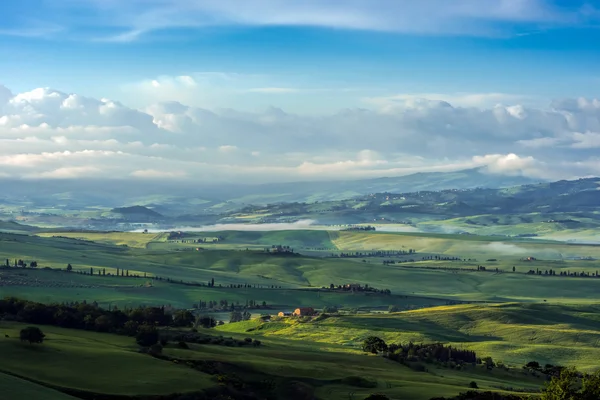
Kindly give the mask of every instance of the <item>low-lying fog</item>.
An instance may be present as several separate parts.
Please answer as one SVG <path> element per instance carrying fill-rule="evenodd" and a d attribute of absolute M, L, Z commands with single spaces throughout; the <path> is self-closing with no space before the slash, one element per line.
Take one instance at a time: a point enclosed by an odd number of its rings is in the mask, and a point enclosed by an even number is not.
<path fill-rule="evenodd" d="M 322 230 L 340 230 L 349 228 L 354 225 L 319 225 L 317 221 L 308 219 L 289 223 L 274 223 L 254 224 L 236 223 L 216 224 L 197 227 L 186 226 L 182 226 L 167 228 L 148 228 L 148 232 L 155 233 L 169 232 L 174 231 L 197 232 L 234 231 L 272 231 L 295 230 L 305 230 L 309 229 Z M 417 227 L 397 225 L 383 226 L 376 225 L 376 230 L 382 232 L 422 232 Z M 145 229 L 137 229 L 132 232 L 143 232 Z"/>

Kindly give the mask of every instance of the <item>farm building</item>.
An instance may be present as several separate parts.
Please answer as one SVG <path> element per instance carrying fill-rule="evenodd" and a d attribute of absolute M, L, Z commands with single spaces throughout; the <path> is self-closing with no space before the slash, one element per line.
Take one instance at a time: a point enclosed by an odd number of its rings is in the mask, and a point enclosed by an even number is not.
<path fill-rule="evenodd" d="M 295 310 L 293 314 L 295 316 L 310 316 L 315 314 L 315 310 L 311 307 L 300 307 Z"/>
<path fill-rule="evenodd" d="M 287 317 L 292 316 L 292 313 L 290 312 L 279 312 L 278 315 L 280 317 Z"/>

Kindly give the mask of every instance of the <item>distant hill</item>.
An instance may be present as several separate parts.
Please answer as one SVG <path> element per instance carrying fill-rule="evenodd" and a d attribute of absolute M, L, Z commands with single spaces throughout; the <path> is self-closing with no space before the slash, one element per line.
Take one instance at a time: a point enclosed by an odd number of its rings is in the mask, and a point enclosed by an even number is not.
<path fill-rule="evenodd" d="M 26 233 L 33 232 L 41 230 L 37 227 L 16 223 L 18 222 L 12 221 L 4 221 L 0 220 L 0 232 L 22 233 Z"/>
<path fill-rule="evenodd" d="M 161 214 L 153 210 L 146 207 L 137 205 L 137 206 L 114 208 L 111 211 L 112 213 L 119 214 L 127 219 L 160 219 L 165 218 Z"/>
<path fill-rule="evenodd" d="M 305 203 L 273 204 L 265 207 L 260 205 L 247 207 L 243 212 L 248 213 L 261 213 L 271 215 L 279 215 L 284 218 L 311 219 L 323 220 L 329 216 L 336 216 L 353 223 L 361 221 L 365 222 L 382 219 L 400 221 L 424 216 L 435 219 L 491 214 L 500 215 L 537 213 L 548 215 L 552 213 L 576 213 L 589 214 L 590 218 L 597 219 L 600 215 L 600 177 L 570 181 L 563 181 L 523 185 L 497 189 L 486 188 L 468 189 L 423 190 L 415 192 L 394 192 L 374 193 L 344 200 L 313 203 Z"/>
<path fill-rule="evenodd" d="M 429 190 L 436 191 L 450 189 L 500 188 L 537 183 L 541 180 L 518 176 L 506 176 L 486 173 L 485 169 L 477 168 L 451 172 L 432 172 L 416 173 L 403 176 L 356 180 L 282 183 L 255 185 L 239 185 L 236 190 L 225 196 L 217 189 L 213 192 L 220 197 L 234 202 L 252 204 L 263 204 L 279 202 L 309 202 L 335 200 L 341 200 L 372 193 L 380 193 L 384 192 L 397 193 L 413 192 Z M 234 197 L 235 193 L 239 193 L 238 197 Z"/>

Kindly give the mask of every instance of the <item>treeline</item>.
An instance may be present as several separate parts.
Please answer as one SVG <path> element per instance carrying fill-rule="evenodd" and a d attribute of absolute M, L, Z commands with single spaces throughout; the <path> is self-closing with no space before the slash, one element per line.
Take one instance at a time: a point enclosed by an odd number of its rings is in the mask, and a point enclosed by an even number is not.
<path fill-rule="evenodd" d="M 238 301 L 235 302 L 226 300 L 221 300 L 217 301 L 210 300 L 208 301 L 200 301 L 195 304 L 194 303 L 192 308 L 199 310 L 214 311 L 233 311 L 237 309 L 270 309 L 270 308 L 265 301 L 259 302 L 255 300 L 246 300 L 245 305 L 242 304 Z"/>
<path fill-rule="evenodd" d="M 417 344 L 410 342 L 407 344 L 386 344 L 384 340 L 375 336 L 371 336 L 363 341 L 362 348 L 363 351 L 375 354 L 381 354 L 388 359 L 402 363 L 415 362 L 436 363 L 454 363 L 455 365 L 482 363 L 474 351 L 458 349 L 451 346 L 447 346 L 441 343 L 425 344 Z"/>
<path fill-rule="evenodd" d="M 195 319 L 194 315 L 186 310 L 177 310 L 171 314 L 165 307 L 139 307 L 126 310 L 121 310 L 114 306 L 109 310 L 101 308 L 95 303 L 77 302 L 69 304 L 44 304 L 10 297 L 0 300 L 0 315 L 2 319 L 34 324 L 59 326 L 64 328 L 90 330 L 101 332 L 106 332 L 129 335 L 136 335 L 141 327 L 146 326 L 156 327 L 160 326 L 191 327 Z"/>
<path fill-rule="evenodd" d="M 413 249 L 407 250 L 383 250 L 364 252 L 342 252 L 338 254 L 332 253 L 329 257 L 336 258 L 357 258 L 380 257 L 390 257 L 408 255 L 415 254 L 417 250 Z"/>
<path fill-rule="evenodd" d="M 27 262 L 21 259 L 15 259 L 14 262 L 14 267 L 18 268 L 19 267 L 24 268 L 28 267 L 32 268 L 36 268 L 38 265 L 37 261 L 33 261 Z M 9 259 L 6 259 L 5 266 L 7 267 L 11 267 Z"/>
<path fill-rule="evenodd" d="M 422 261 L 428 260 L 449 261 L 461 261 L 465 262 L 469 261 L 476 261 L 476 259 L 469 259 L 458 257 L 444 256 L 434 255 L 436 256 L 431 255 L 433 256 L 426 256 L 422 257 Z"/>
<path fill-rule="evenodd" d="M 412 259 L 398 260 L 383 260 L 382 264 L 385 265 L 392 265 L 406 263 L 413 263 L 417 260 L 410 258 Z"/>
<path fill-rule="evenodd" d="M 551 269 L 547 270 L 541 270 L 537 267 L 536 270 L 531 269 L 526 273 L 530 275 L 549 276 L 574 277 L 591 278 L 596 278 L 600 277 L 600 272 L 597 271 L 593 273 L 585 272 L 586 271 L 579 272 L 563 271 L 559 271 L 559 274 L 556 274 L 556 270 Z"/>
<path fill-rule="evenodd" d="M 322 289 L 327 289 L 332 291 L 353 292 L 370 292 L 384 294 L 389 296 L 392 292 L 388 289 L 379 289 L 372 287 L 367 284 L 363 285 L 357 284 L 352 284 L 336 285 L 331 283 L 329 287 L 322 287 Z"/>
<path fill-rule="evenodd" d="M 342 231 L 375 231 L 376 229 L 375 227 L 368 225 L 366 226 L 353 226 L 346 228 L 340 230 Z"/>

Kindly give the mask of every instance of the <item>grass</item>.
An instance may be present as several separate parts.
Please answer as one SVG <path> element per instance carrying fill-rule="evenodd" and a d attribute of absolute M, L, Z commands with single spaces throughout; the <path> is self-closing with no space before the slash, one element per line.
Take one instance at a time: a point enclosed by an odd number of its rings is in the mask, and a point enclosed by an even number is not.
<path fill-rule="evenodd" d="M 454 395 L 467 389 L 468 382 L 475 380 L 482 389 L 495 390 L 510 386 L 536 391 L 543 382 L 519 371 L 486 371 L 480 368 L 470 368 L 460 371 L 430 367 L 429 372 L 417 372 L 402 365 L 378 357 L 348 352 L 336 344 L 328 345 L 279 337 L 265 337 L 261 348 L 190 344 L 188 351 L 169 345 L 163 349 L 163 354 L 180 359 L 214 361 L 219 362 L 221 373 L 234 374 L 246 380 L 274 380 L 278 398 L 289 398 L 290 387 L 303 387 L 321 397 L 334 400 L 348 398 L 349 393 L 355 393 L 355 398 L 363 398 L 373 392 L 384 392 L 392 398 L 423 400 L 436 396 Z M 0 369 L 9 368 L 12 373 L 39 383 L 103 394 L 160 394 L 201 390 L 217 384 L 211 376 L 175 363 L 159 360 L 137 352 L 132 338 L 113 335 L 41 326 L 48 339 L 41 345 L 22 344 L 15 338 L 24 324 L 0 322 L 0 332 L 9 334 L 10 338 L 0 338 L 0 348 L 5 362 Z M 348 385 L 343 379 L 354 376 L 360 376 L 377 383 L 377 388 L 363 389 Z M 232 334 L 239 339 L 249 335 Z M 61 400 L 69 398 L 64 396 L 55 398 Z M 218 333 L 213 330 L 206 333 Z M 0 385 L 3 379 L 0 374 Z"/>
<path fill-rule="evenodd" d="M 112 244 L 120 246 L 125 245 L 129 247 L 140 248 L 145 248 L 151 242 L 160 242 L 166 240 L 167 234 L 162 233 L 156 234 L 148 233 L 150 234 L 127 232 L 92 232 L 85 231 L 81 232 L 63 232 L 41 233 L 37 234 L 41 237 L 63 237 L 91 241 L 101 243 Z"/>
<path fill-rule="evenodd" d="M 41 327 L 47 337 L 42 345 L 30 345 L 18 341 L 18 331 L 25 326 L 17 323 L 0 322 L 0 331 L 3 335 L 0 339 L 0 351 L 4 357 L 0 369 L 43 384 L 49 384 L 61 387 L 98 393 L 119 394 L 131 395 L 136 394 L 166 394 L 176 392 L 196 391 L 214 385 L 209 376 L 178 365 L 151 358 L 147 355 L 138 353 L 133 338 L 91 332 L 70 330 L 53 327 Z M 5 333 L 10 337 L 4 338 Z"/>
<path fill-rule="evenodd" d="M 32 383 L 26 380 L 18 378 L 5 374 L 0 373 L 0 391 L 4 400 L 40 399 L 49 400 L 76 400 L 76 398 L 46 387 Z"/>
<path fill-rule="evenodd" d="M 477 351 L 479 357 L 490 356 L 505 363 L 518 367 L 533 360 L 546 364 L 572 365 L 584 370 L 595 370 L 600 352 L 600 319 L 598 315 L 599 305 L 579 305 L 513 304 L 497 305 L 472 305 L 444 306 L 390 314 L 349 315 L 329 318 L 317 322 L 301 323 L 293 319 L 285 319 L 279 322 L 263 323 L 256 320 L 244 323 L 221 326 L 218 330 L 274 337 L 284 337 L 327 344 L 344 346 L 348 351 L 358 351 L 361 343 L 367 336 L 378 335 L 389 343 L 426 342 L 442 342 Z"/>
<path fill-rule="evenodd" d="M 382 289 L 390 289 L 393 294 L 469 301 L 594 302 L 600 280 L 589 278 L 567 278 L 524 275 L 529 269 L 596 272 L 600 267 L 599 261 L 555 260 L 543 259 L 533 262 L 520 261 L 524 255 L 559 252 L 563 254 L 595 255 L 600 247 L 562 244 L 558 245 L 525 241 L 511 242 L 458 239 L 452 236 L 437 236 L 351 232 L 300 231 L 297 238 L 307 243 L 309 233 L 317 236 L 314 242 L 323 244 L 324 234 L 336 241 L 342 240 L 346 247 L 415 248 L 419 251 L 436 251 L 441 255 L 480 255 L 476 261 L 452 262 L 418 259 L 423 253 L 416 253 L 414 263 L 383 265 L 380 258 L 354 259 L 335 259 L 319 257 L 269 255 L 259 251 L 233 250 L 201 250 L 176 248 L 161 249 L 125 247 L 107 243 L 84 241 L 71 238 L 56 238 L 24 235 L 0 234 L 0 259 L 37 261 L 39 266 L 64 269 L 69 262 L 76 270 L 115 273 L 117 268 L 129 270 L 133 274 L 168 277 L 176 281 L 207 282 L 214 278 L 217 285 L 247 284 L 265 287 L 282 286 L 282 291 L 233 292 L 227 289 L 192 287 L 155 283 L 153 288 L 139 287 L 147 281 L 138 280 L 54 274 L 50 277 L 41 272 L 23 271 L 36 279 L 67 281 L 81 279 L 95 288 L 85 289 L 74 288 L 54 289 L 51 284 L 43 287 L 0 286 L 3 294 L 23 294 L 42 301 L 78 299 L 96 300 L 100 302 L 157 302 L 187 307 L 201 299 L 256 300 L 278 305 L 295 306 L 299 304 L 318 307 L 324 305 L 380 307 L 398 300 L 379 296 L 347 295 L 298 291 L 294 289 L 327 287 L 331 284 L 359 283 Z M 499 268 L 503 273 L 446 270 L 442 267 L 475 269 L 479 264 L 491 269 Z M 239 241 L 250 240 L 247 232 L 236 232 Z M 263 232 L 249 232 L 260 238 Z M 490 257 L 497 257 L 495 261 L 485 261 Z M 513 265 L 520 273 L 512 273 Z"/>

